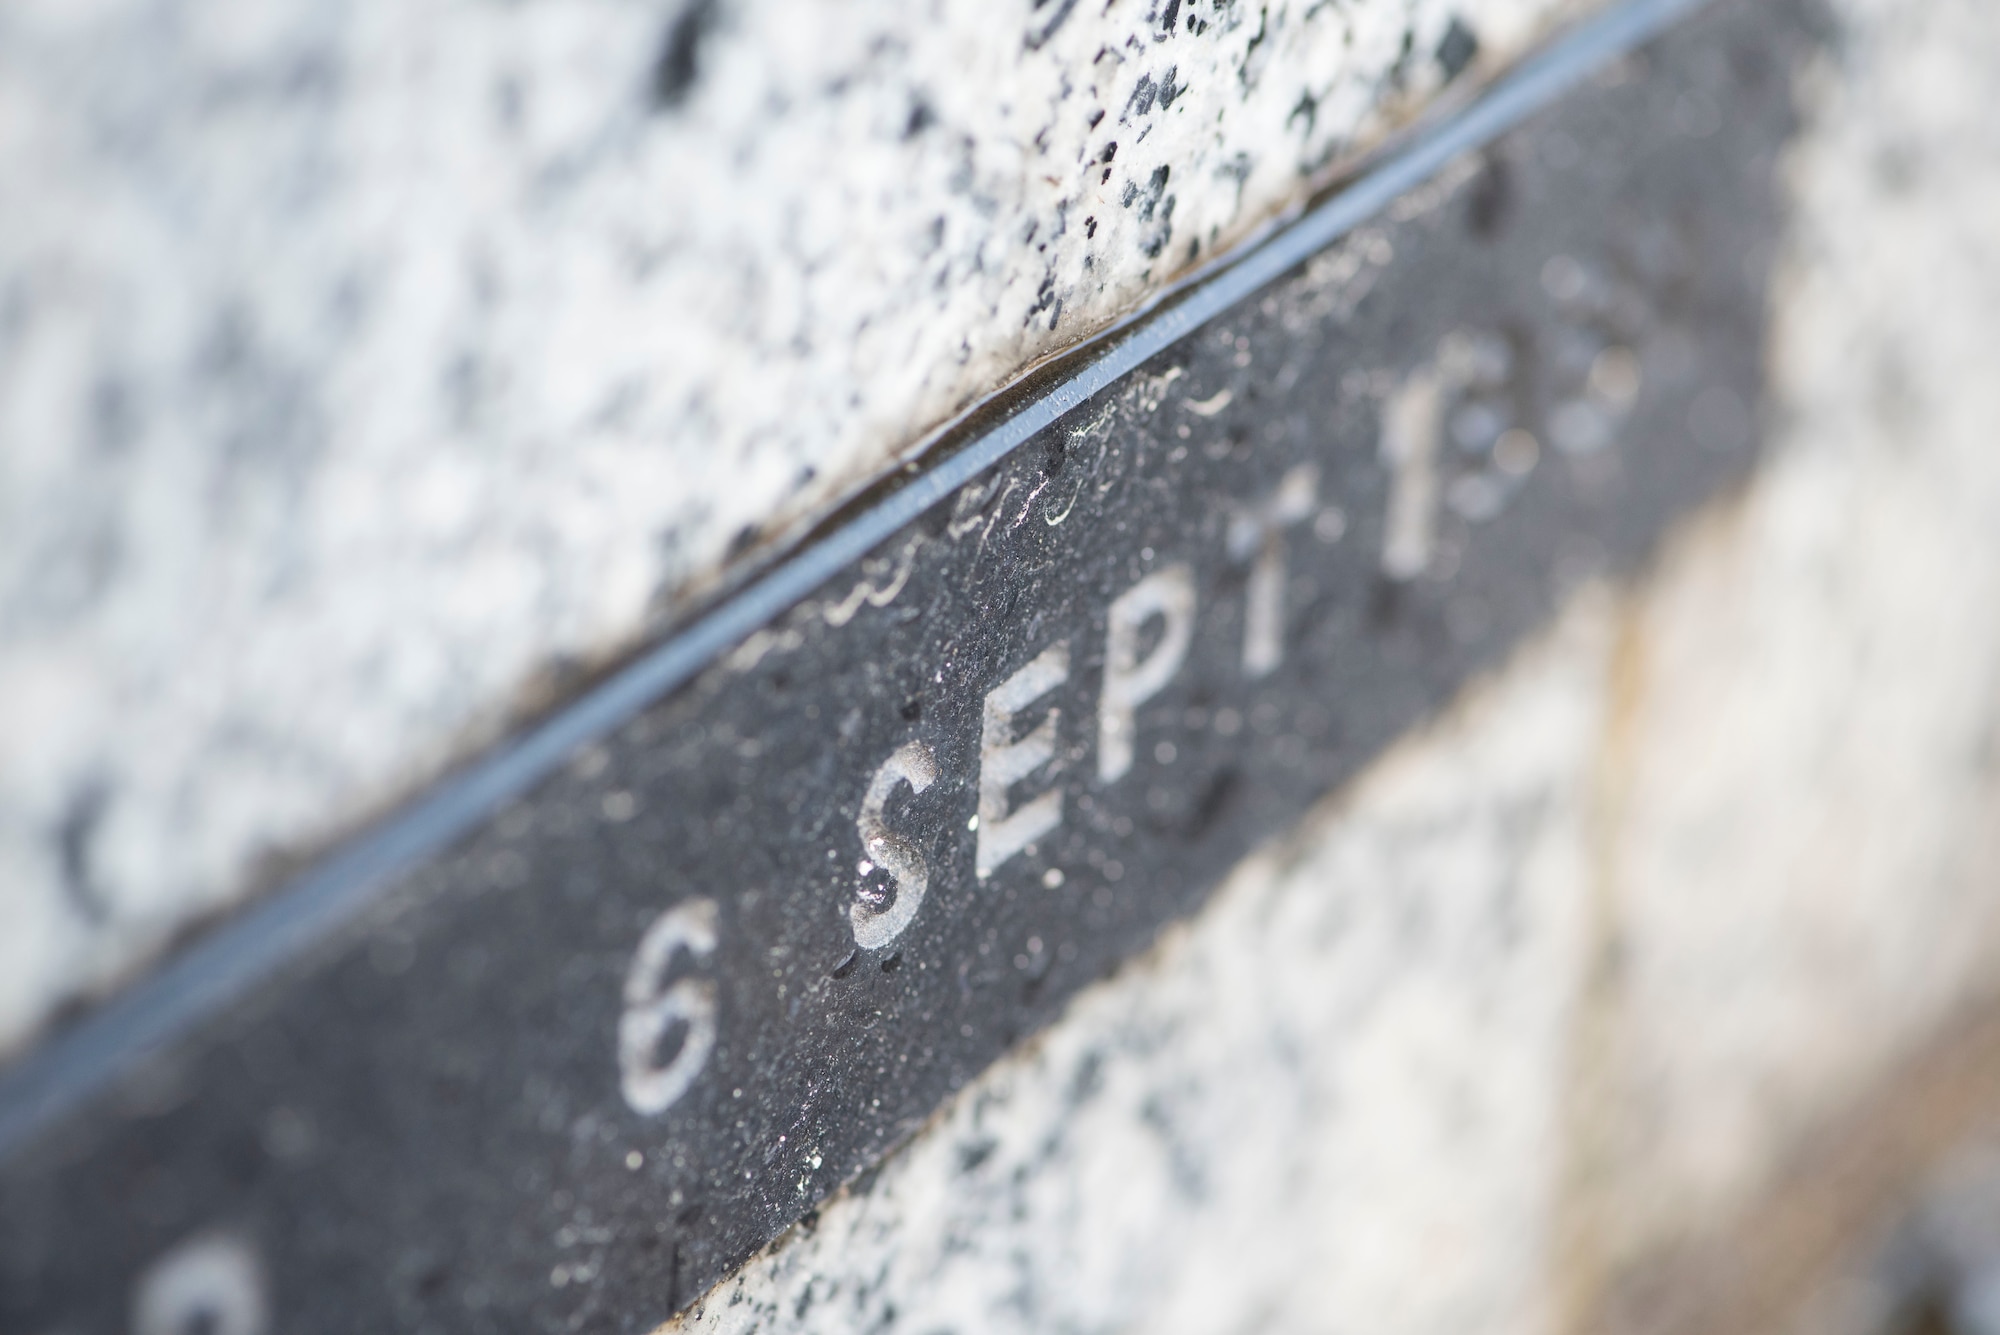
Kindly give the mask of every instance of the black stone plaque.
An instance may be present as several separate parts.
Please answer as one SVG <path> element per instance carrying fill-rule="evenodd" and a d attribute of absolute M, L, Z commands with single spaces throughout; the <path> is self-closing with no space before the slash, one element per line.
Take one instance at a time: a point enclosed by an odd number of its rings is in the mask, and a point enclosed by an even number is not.
<path fill-rule="evenodd" d="M 1767 282 L 1781 219 L 1776 161 L 1793 127 L 1793 75 L 1814 30 L 1801 5 L 1775 0 L 1702 10 L 1632 53 L 1620 49 L 1682 4 L 1629 5 L 1406 147 L 1243 262 L 989 408 L 831 526 L 828 538 L 704 622 L 724 651 L 678 688 L 651 657 L 452 790 L 460 821 L 396 824 L 305 888 L 280 895 L 12 1072 L 0 1109 L 0 1323 L 7 1331 L 649 1330 L 885 1154 L 979 1071 L 1202 900 L 1230 868 L 1532 631 L 1579 581 L 1632 569 L 1672 519 L 1754 467 Z M 339 880 L 343 914 L 309 909 Z"/>

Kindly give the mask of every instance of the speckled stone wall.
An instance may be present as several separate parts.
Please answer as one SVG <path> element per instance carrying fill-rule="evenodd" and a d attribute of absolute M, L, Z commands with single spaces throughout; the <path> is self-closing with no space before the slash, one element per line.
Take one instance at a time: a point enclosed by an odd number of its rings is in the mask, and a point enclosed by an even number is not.
<path fill-rule="evenodd" d="M 1652 571 L 1629 587 L 1586 589 L 1558 627 L 1236 878 L 1152 954 L 1080 998 L 1060 1025 L 969 1087 L 901 1153 L 706 1298 L 668 1331 L 1613 1331 L 1882 1330 L 1862 1272 L 1814 1272 L 1831 1254 L 1863 1267 L 1922 1184 L 1911 1165 L 1940 1159 L 1971 1114 L 1942 1108 L 1992 1044 L 1933 1047 L 2000 997 L 2000 494 L 2000 387 L 1986 368 L 2000 323 L 1999 12 L 1975 0 L 1841 0 L 1841 37 L 1810 80 L 1807 131 L 1785 167 L 1794 210 L 1772 341 L 1774 459 L 1747 490 L 1690 521 Z"/>
<path fill-rule="evenodd" d="M 1117 313 L 1296 194 L 1305 178 L 1440 87 L 1453 12 L 1428 5 L 1143 9 L 835 10 L 773 7 L 266 10 L 268 20 L 165 5 L 13 5 L 0 19 L 0 188 L 14 207 L 0 243 L 0 1041 L 18 1041 L 62 999 L 119 975 L 190 917 L 254 886 L 256 858 L 332 831 L 548 689 L 550 664 L 606 652 L 712 576 L 746 526 L 769 538 L 854 485 L 994 377 Z M 1784 168 L 1793 216 L 1774 314 L 1771 462 L 1744 491 L 1691 520 L 1641 579 L 1583 591 L 1552 631 L 1235 876 L 1208 908 L 963 1092 L 913 1141 L 668 1330 L 1681 1330 L 1645 1306 L 1603 1319 L 1625 1279 L 1696 1241 L 1747 1236 L 1818 1130 L 1883 1094 L 1954 1017 L 1993 1009 L 2000 924 L 2000 388 L 1990 368 L 2000 326 L 2000 12 L 1981 0 L 1832 0 L 1842 32 L 1807 85 L 1807 129 Z M 1515 49 L 1553 10 L 1496 3 L 1456 11 L 1489 60 Z M 729 214 L 734 180 L 756 180 L 768 212 Z M 549 1282 L 590 1275 L 589 1237 Z M 850 194 L 814 190 L 837 161 Z"/>
<path fill-rule="evenodd" d="M 1560 0 L 1028 0 L 949 6 L 917 0 L 559 0 L 529 5 L 28 0 L 0 19 L 0 741 L 0 1051 L 19 1043 L 55 1007 L 117 980 L 191 921 L 252 891 L 273 859 L 300 855 L 396 798 L 708 587 L 733 558 L 775 542 L 886 467 L 942 420 L 1028 363 L 1101 327 L 1258 226 L 1453 82 L 1502 65 L 1576 5 Z"/>

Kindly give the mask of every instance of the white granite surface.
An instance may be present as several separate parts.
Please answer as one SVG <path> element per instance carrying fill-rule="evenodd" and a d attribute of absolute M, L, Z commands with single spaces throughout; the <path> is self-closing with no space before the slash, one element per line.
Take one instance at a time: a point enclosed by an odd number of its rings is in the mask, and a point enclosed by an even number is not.
<path fill-rule="evenodd" d="M 1567 1036 L 1590 950 L 1589 760 L 1604 709 L 1608 609 L 1601 598 L 1520 662 L 1504 683 L 1385 759 L 1353 792 L 1324 806 L 1289 845 L 1245 863 L 1202 914 L 1115 978 L 1082 994 L 1055 1028 L 980 1077 L 863 1189 L 836 1199 L 665 1331 L 738 1334 L 875 1331 L 1248 1333 L 1351 1329 L 1504 1335 L 1548 1329 L 1552 1316 L 1536 1270 L 1562 1220 L 1548 1167 L 1563 1160 Z"/>
<path fill-rule="evenodd" d="M 0 779 L 0 1053 L 22 1041 L 59 1005 L 117 981 L 189 923 L 255 889 L 270 857 L 297 856 L 395 798 L 709 585 L 738 543 L 770 542 L 881 471 L 934 425 L 1029 362 L 1092 331 L 1299 198 L 1309 181 L 1431 97 L 1445 79 L 1438 52 L 1454 21 L 1476 35 L 1488 66 L 1516 53 L 1574 0 L 1001 0 L 545 0 L 531 4 L 284 0 L 17 0 L 0 9 Z"/>
<path fill-rule="evenodd" d="M 2000 10 L 1980 0 L 1838 0 L 1845 36 L 1811 80 L 1808 130 L 1786 167 L 1794 212 L 1772 338 L 1774 458 L 1748 488 L 1688 523 L 1653 571 L 1626 590 L 1588 589 L 1553 632 L 1236 875 L 1204 912 L 1118 976 L 1082 995 L 1046 1036 L 981 1077 L 884 1167 L 712 1292 L 668 1332 L 1073 1331 L 1439 1332 L 1596 1330 L 1609 1283 L 1687 1239 L 1726 1235 L 1807 1137 L 1882 1084 L 1952 1016 L 2000 997 L 2000 386 L 1990 367 L 2000 322 Z"/>

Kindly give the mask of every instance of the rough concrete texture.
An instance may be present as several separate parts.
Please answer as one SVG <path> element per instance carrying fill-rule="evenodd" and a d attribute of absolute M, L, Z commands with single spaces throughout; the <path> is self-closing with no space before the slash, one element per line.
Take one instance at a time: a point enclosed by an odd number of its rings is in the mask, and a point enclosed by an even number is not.
<path fill-rule="evenodd" d="M 1639 585 L 1580 597 L 1561 628 L 1307 823 L 1287 848 L 1246 865 L 1202 915 L 1120 976 L 1085 995 L 1046 1038 L 972 1085 L 902 1153 L 668 1328 L 701 1331 L 1256 1329 L 1594 1329 L 1621 1277 L 1755 1212 L 1815 1130 L 1891 1089 L 1911 1056 L 2000 977 L 2000 462 L 2000 386 L 1988 370 L 2000 309 L 2000 119 L 1993 110 L 2000 13 L 1977 0 L 1843 0 L 1844 39 L 1810 88 L 1810 129 L 1788 166 L 1796 212 L 1772 352 L 1774 461 L 1745 492 L 1692 523 Z"/>
<path fill-rule="evenodd" d="M 1574 0 L 1108 0 L 942 6 L 915 0 L 701 0 L 438 5 L 32 0 L 0 19 L 0 643 L 0 1051 L 20 1040 L 57 1004 L 123 973 L 189 921 L 246 893 L 264 857 L 307 849 L 413 785 L 708 585 L 742 544 L 774 540 L 877 474 L 933 426 L 1028 362 L 1100 327 L 1300 197 L 1310 182 L 1434 96 L 1469 60 L 1504 64 Z"/>

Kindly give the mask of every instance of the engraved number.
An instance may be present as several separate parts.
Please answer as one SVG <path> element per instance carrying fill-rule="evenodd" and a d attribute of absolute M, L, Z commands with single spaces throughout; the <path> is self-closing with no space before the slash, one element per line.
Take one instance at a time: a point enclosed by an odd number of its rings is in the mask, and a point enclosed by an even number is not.
<path fill-rule="evenodd" d="M 267 1306 L 260 1266 L 251 1250 L 241 1241 L 225 1234 L 209 1234 L 184 1241 L 152 1264 L 141 1276 L 134 1297 L 132 1328 L 136 1335 L 263 1335 L 267 1328 Z"/>
<path fill-rule="evenodd" d="M 703 1069 L 717 1037 L 717 992 L 713 980 L 687 977 L 667 986 L 667 973 L 676 955 L 684 951 L 696 961 L 710 956 L 717 944 L 717 906 L 712 899 L 695 899 L 668 909 L 647 929 L 628 972 L 624 989 L 625 1007 L 618 1026 L 618 1055 L 623 1096 L 636 1113 L 657 1116 L 682 1097 Z M 680 1043 L 662 1061 L 661 1044 L 677 1024 L 685 1027 Z"/>

